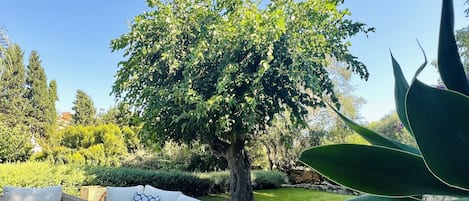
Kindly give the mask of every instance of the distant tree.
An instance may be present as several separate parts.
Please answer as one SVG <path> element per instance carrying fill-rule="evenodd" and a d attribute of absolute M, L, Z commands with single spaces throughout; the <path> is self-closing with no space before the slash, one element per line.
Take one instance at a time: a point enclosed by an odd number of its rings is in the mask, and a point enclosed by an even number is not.
<path fill-rule="evenodd" d="M 318 108 L 311 111 L 309 117 L 310 134 L 312 146 L 316 146 L 324 144 L 347 143 L 346 140 L 359 138 L 359 136 L 354 136 L 353 132 L 352 132 L 331 108 Z M 351 82 L 352 80 L 352 73 L 347 70 L 347 65 L 331 58 L 331 63 L 328 67 L 328 71 L 334 84 L 334 89 L 341 104 L 340 111 L 344 114 L 356 121 L 360 120 L 359 108 L 365 103 L 364 99 L 356 96 L 352 93 L 355 89 Z"/>
<path fill-rule="evenodd" d="M 60 100 L 59 99 L 57 92 L 57 84 L 55 80 L 51 80 L 49 83 L 48 92 L 48 96 L 49 100 L 46 112 L 47 110 L 48 115 L 46 115 L 48 118 L 49 125 L 52 125 L 50 129 L 54 129 L 56 124 L 57 118 L 56 101 Z"/>
<path fill-rule="evenodd" d="M 457 43 L 460 53 L 463 64 L 465 67 L 466 73 L 468 73 L 469 69 L 469 26 L 465 27 L 456 31 L 456 39 Z"/>
<path fill-rule="evenodd" d="M 455 35 L 461 58 L 462 61 L 466 71 L 466 74 L 469 74 L 469 25 L 467 26 L 462 28 L 458 30 L 456 30 L 456 34 Z M 467 17 L 469 17 L 469 8 L 465 10 L 466 16 Z M 465 0 L 465 4 L 469 5 L 469 0 Z"/>
<path fill-rule="evenodd" d="M 383 134 L 387 136 L 392 139 L 394 139 L 406 144 L 410 145 L 417 146 L 415 141 L 412 136 L 403 126 L 398 117 L 396 112 L 395 111 L 385 116 L 378 121 L 370 123 L 369 128 L 375 131 Z"/>
<path fill-rule="evenodd" d="M 117 106 L 112 107 L 108 109 L 105 113 L 100 116 L 100 121 L 105 124 L 108 123 L 112 123 L 118 125 L 122 128 L 126 126 L 135 126 L 136 124 L 134 121 L 135 118 L 134 115 L 130 109 L 129 105 L 124 103 L 118 103 Z"/>
<path fill-rule="evenodd" d="M 181 1 L 165 1 L 151 0 L 147 2 L 154 10 L 135 17 L 130 32 L 113 41 L 111 45 L 114 50 L 125 50 L 126 61 L 121 62 L 112 93 L 137 108 L 144 123 L 145 138 L 159 144 L 172 138 L 177 143 L 198 141 L 209 145 L 213 151 L 227 159 L 231 177 L 231 200 L 236 201 L 253 201 L 252 187 L 250 181 L 250 161 L 245 145 L 270 125 L 275 115 L 285 110 L 291 111 L 291 121 L 294 126 L 306 126 L 307 107 L 315 107 L 324 106 L 323 96 L 330 97 L 333 104 L 338 103 L 331 81 L 325 68 L 328 64 L 327 58 L 333 57 L 348 64 L 349 70 L 356 72 L 364 79 L 369 75 L 364 65 L 348 51 L 349 44 L 345 39 L 358 33 L 368 31 L 364 24 L 352 22 L 344 17 L 350 13 L 346 10 L 340 11 L 336 8 L 341 1 L 299 1 L 283 0 L 273 1 L 263 10 L 257 4 L 250 0 L 229 1 L 223 0 Z"/>
<path fill-rule="evenodd" d="M 258 140 L 263 144 L 266 149 L 269 167 L 270 171 L 275 169 L 289 173 L 288 172 L 296 166 L 297 159 L 301 151 L 310 146 L 311 144 L 304 130 L 298 128 L 293 125 L 290 120 L 289 114 L 290 113 L 286 112 L 275 116 L 271 126 L 266 129 L 265 135 L 259 136 Z"/>
<path fill-rule="evenodd" d="M 1 121 L 5 122 L 8 127 L 12 128 L 19 124 L 27 125 L 30 123 L 25 111 L 29 111 L 30 109 L 29 101 L 25 96 L 25 88 L 26 82 L 25 69 L 23 61 L 23 52 L 17 44 L 14 44 L 6 49 L 4 55 L 0 59 L 0 107 Z"/>
<path fill-rule="evenodd" d="M 269 164 L 269 169 L 275 169 L 283 171 L 288 174 L 292 168 L 296 166 L 297 158 L 301 151 L 309 147 L 321 145 L 323 143 L 356 142 L 360 142 L 360 136 L 354 134 L 344 124 L 342 120 L 338 118 L 334 112 L 328 108 L 317 108 L 310 111 L 308 118 L 309 120 L 307 129 L 301 129 L 297 128 L 291 123 L 288 111 L 281 113 L 272 121 L 272 125 L 267 128 L 266 135 L 262 135 L 258 140 L 263 144 L 266 150 Z M 347 66 L 331 58 L 327 70 L 331 79 L 334 84 L 334 89 L 341 104 L 341 111 L 357 120 L 359 117 L 358 108 L 364 103 L 363 99 L 352 94 L 354 87 L 351 83 L 352 73 L 347 70 Z"/>
<path fill-rule="evenodd" d="M 77 90 L 76 97 L 75 101 L 73 103 L 74 105 L 72 109 L 75 112 L 72 116 L 72 123 L 75 125 L 94 125 L 96 120 L 96 109 L 92 100 L 85 92 L 81 90 Z"/>
<path fill-rule="evenodd" d="M 26 91 L 25 96 L 29 101 L 31 105 L 31 110 L 26 113 L 29 118 L 31 118 L 31 122 L 30 126 L 33 134 L 38 137 L 43 137 L 47 136 L 52 127 L 49 115 L 50 100 L 48 88 L 46 75 L 42 66 L 40 58 L 36 51 L 32 51 L 29 60 L 29 64 L 27 65 L 26 78 Z"/>

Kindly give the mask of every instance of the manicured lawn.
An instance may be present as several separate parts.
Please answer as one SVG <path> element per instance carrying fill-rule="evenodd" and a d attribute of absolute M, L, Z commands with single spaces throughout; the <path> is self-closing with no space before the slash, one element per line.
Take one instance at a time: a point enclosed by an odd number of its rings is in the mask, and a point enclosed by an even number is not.
<path fill-rule="evenodd" d="M 254 192 L 254 200 L 257 201 L 286 201 L 284 200 L 293 201 L 337 201 L 342 201 L 352 197 L 352 196 L 336 194 L 329 193 L 311 190 L 295 188 L 280 188 L 282 189 L 268 190 L 258 190 Z M 203 201 L 226 201 L 230 199 L 229 194 L 218 194 L 206 196 L 199 198 Z"/>

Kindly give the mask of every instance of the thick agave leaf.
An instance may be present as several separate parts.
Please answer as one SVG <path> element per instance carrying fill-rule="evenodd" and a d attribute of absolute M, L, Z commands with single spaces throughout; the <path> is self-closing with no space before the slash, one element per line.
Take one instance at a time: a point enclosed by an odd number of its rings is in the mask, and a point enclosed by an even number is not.
<path fill-rule="evenodd" d="M 444 0 L 443 3 L 441 21 L 440 26 L 440 30 L 438 52 L 438 68 L 442 79 L 444 83 L 447 88 L 464 94 L 469 96 L 469 86 L 468 81 L 465 75 L 463 66 L 461 62 L 454 34 L 454 23 L 453 0 Z"/>
<path fill-rule="evenodd" d="M 306 150 L 300 154 L 300 160 L 326 177 L 337 183 L 358 191 L 364 192 L 375 195 L 394 197 L 406 197 L 424 194 L 447 194 L 451 195 L 466 194 L 463 191 L 449 187 L 441 182 L 428 171 L 421 157 L 411 153 L 385 147 L 349 144 L 340 144 L 338 145 L 329 145 L 317 147 Z"/>
<path fill-rule="evenodd" d="M 396 110 L 399 118 L 404 126 L 407 130 L 411 130 L 410 129 L 405 111 L 405 98 L 409 87 L 408 83 L 403 74 L 400 66 L 393 56 L 391 53 L 391 55 L 393 68 L 395 84 L 395 98 Z"/>
<path fill-rule="evenodd" d="M 409 152 L 416 154 L 420 154 L 419 150 L 416 148 L 402 143 L 388 138 L 376 132 L 362 126 L 361 126 L 348 118 L 335 109 L 336 108 L 331 107 L 350 128 L 354 131 L 360 135 L 371 144 L 374 145 L 387 147 L 401 150 Z"/>
<path fill-rule="evenodd" d="M 448 184 L 460 187 L 465 189 L 469 189 L 469 180 L 467 176 L 469 168 L 469 159 L 467 154 L 469 153 L 469 119 L 467 115 L 469 114 L 469 97 L 457 92 L 449 90 L 442 90 L 431 87 L 424 84 L 416 79 L 410 87 L 407 97 L 406 104 L 407 113 L 410 126 L 423 157 L 429 168 L 436 176 Z"/>
<path fill-rule="evenodd" d="M 402 198 L 398 198 L 382 197 L 370 195 L 363 195 L 358 197 L 349 199 L 346 201 L 416 201 L 417 199 L 412 198 L 408 197 Z"/>

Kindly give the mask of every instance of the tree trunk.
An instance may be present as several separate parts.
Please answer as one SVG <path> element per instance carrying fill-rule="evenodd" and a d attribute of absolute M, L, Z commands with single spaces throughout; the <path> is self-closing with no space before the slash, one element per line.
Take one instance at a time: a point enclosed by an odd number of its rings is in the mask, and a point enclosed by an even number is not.
<path fill-rule="evenodd" d="M 231 201 L 253 201 L 253 189 L 251 183 L 251 164 L 249 160 L 249 156 L 244 148 L 244 142 L 238 142 L 236 143 L 230 144 L 224 155 L 227 161 L 230 170 L 230 174 L 231 180 L 230 185 Z"/>
<path fill-rule="evenodd" d="M 264 146 L 266 148 L 268 161 L 269 165 L 269 170 L 272 171 L 273 171 L 273 161 L 272 159 L 270 147 L 269 148 L 268 143 L 264 142 L 261 141 L 261 142 Z"/>

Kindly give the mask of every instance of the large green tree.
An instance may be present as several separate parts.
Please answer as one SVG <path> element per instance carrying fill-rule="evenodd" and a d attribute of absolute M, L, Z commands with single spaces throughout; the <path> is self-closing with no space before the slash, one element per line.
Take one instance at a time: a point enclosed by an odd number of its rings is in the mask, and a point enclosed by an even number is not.
<path fill-rule="evenodd" d="M 288 109 L 291 113 L 290 118 L 294 126 L 306 125 L 305 117 L 308 112 L 307 107 L 325 106 L 322 97 L 328 96 L 334 104 L 338 102 L 326 69 L 328 58 L 332 57 L 348 64 L 349 69 L 366 79 L 369 75 L 364 65 L 347 50 L 350 45 L 345 39 L 360 32 L 369 31 L 364 24 L 351 21 L 345 17 L 350 14 L 348 10 L 338 10 L 337 6 L 343 1 L 337 0 L 320 1 L 310 0 L 299 2 L 289 0 L 277 0 L 262 8 L 256 3 L 246 0 L 204 0 L 194 1 L 188 0 L 168 1 L 148 0 L 148 4 L 154 10 L 136 16 L 131 26 L 131 31 L 112 41 L 111 45 L 113 50 L 125 50 L 126 61 L 121 62 L 113 88 L 113 94 L 131 104 L 139 111 L 144 124 L 144 137 L 155 142 L 163 142 L 171 139 L 180 143 L 189 143 L 196 140 L 209 145 L 213 151 L 227 159 L 231 177 L 230 192 L 233 201 L 253 201 L 252 187 L 250 181 L 250 162 L 245 146 L 253 137 L 264 131 L 274 118 L 275 114 Z"/>
<path fill-rule="evenodd" d="M 26 80 L 25 69 L 23 61 L 23 52 L 17 44 L 14 44 L 5 49 L 0 48 L 0 131 L 0 162 L 24 161 L 30 156 L 32 146 L 30 140 L 31 140 L 30 123 L 30 119 L 26 115 L 30 108 L 29 102 L 25 96 L 25 88 Z"/>
<path fill-rule="evenodd" d="M 52 116 L 56 111 L 49 111 L 56 108 L 51 108 L 51 103 L 55 103 L 55 100 L 51 100 L 49 90 L 47 84 L 47 80 L 45 72 L 41 65 L 41 61 L 39 55 L 36 51 L 32 51 L 29 58 L 29 63 L 27 67 L 26 76 L 26 89 L 25 96 L 29 101 L 31 105 L 31 110 L 27 112 L 27 116 L 31 119 L 31 125 L 30 123 L 31 131 L 38 137 L 43 137 L 47 136 L 53 127 L 53 122 L 51 122 Z"/>
<path fill-rule="evenodd" d="M 74 112 L 72 116 L 72 123 L 75 125 L 83 125 L 85 126 L 90 125 L 94 125 L 96 121 L 96 108 L 94 107 L 94 103 L 89 95 L 87 95 L 84 91 L 80 90 L 77 90 L 76 97 L 75 101 L 73 102 L 74 106 L 73 105 L 72 109 Z"/>
<path fill-rule="evenodd" d="M 25 96 L 25 86 L 26 82 L 25 67 L 23 62 L 24 54 L 20 47 L 16 43 L 4 50 L 4 54 L 1 59 L 0 66 L 0 120 L 6 123 L 7 126 L 12 127 L 16 126 L 18 124 L 29 124 L 29 120 L 24 111 L 29 111 L 30 106 L 29 102 Z"/>

